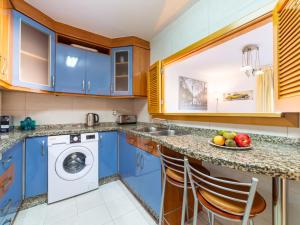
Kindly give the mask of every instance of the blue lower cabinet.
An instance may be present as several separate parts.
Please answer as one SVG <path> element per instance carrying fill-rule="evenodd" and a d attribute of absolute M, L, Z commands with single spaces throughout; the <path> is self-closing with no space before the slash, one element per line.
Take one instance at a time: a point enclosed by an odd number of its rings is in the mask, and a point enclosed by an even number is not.
<path fill-rule="evenodd" d="M 119 136 L 119 173 L 121 177 L 133 191 L 137 193 L 136 177 L 137 175 L 137 155 L 136 148 L 133 146 L 127 143 L 126 138 L 126 134 L 124 133 L 120 133 Z"/>
<path fill-rule="evenodd" d="M 139 188 L 138 193 L 139 191 L 140 196 L 143 200 L 150 208 L 154 210 L 157 215 L 159 215 L 161 198 L 162 191 L 161 170 L 161 165 L 160 158 L 142 150 L 138 149 L 140 156 L 138 167 L 139 174 L 138 177 Z"/>
<path fill-rule="evenodd" d="M 100 132 L 99 135 L 99 178 L 102 178 L 114 175 L 118 173 L 118 133 L 116 132 Z"/>
<path fill-rule="evenodd" d="M 25 181 L 25 196 L 26 198 L 35 196 L 47 193 L 48 187 L 47 188 L 48 181 L 47 183 L 48 177 L 48 150 L 47 137 L 37 137 L 31 138 L 26 139 L 26 158 Z"/>
<path fill-rule="evenodd" d="M 5 185 L 4 192 L 1 197 L 0 202 L 0 224 L 8 225 L 12 223 L 19 207 L 20 207 L 22 200 L 22 171 L 23 153 L 22 142 L 18 143 L 4 153 L 0 162 L 1 172 L 1 176 L 4 180 L 3 181 L 3 185 Z"/>
<path fill-rule="evenodd" d="M 160 209 L 160 205 L 162 190 L 161 171 L 161 167 L 160 158 L 142 150 L 126 142 L 126 136 L 124 133 L 120 133 L 119 142 L 119 172 L 122 179 L 126 182 L 130 189 L 142 199 L 147 206 L 154 210 L 154 211 L 158 216 Z"/>

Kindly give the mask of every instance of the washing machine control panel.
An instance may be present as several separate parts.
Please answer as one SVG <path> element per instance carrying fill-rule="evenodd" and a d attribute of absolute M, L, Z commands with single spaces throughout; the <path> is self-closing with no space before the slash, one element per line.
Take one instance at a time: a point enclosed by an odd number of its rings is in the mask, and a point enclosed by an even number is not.
<path fill-rule="evenodd" d="M 81 135 L 79 134 L 73 134 L 75 135 L 70 135 L 70 144 L 77 143 L 81 143 Z"/>

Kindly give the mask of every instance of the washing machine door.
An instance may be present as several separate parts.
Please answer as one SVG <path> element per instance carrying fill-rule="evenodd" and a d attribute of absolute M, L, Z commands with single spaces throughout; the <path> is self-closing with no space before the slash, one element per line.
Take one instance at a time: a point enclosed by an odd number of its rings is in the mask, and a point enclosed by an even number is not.
<path fill-rule="evenodd" d="M 56 161 L 55 167 L 57 175 L 61 178 L 65 180 L 77 180 L 85 176 L 90 171 L 92 167 L 94 162 L 94 158 L 92 153 L 88 148 L 81 146 L 74 146 L 67 149 L 61 153 L 58 157 Z"/>

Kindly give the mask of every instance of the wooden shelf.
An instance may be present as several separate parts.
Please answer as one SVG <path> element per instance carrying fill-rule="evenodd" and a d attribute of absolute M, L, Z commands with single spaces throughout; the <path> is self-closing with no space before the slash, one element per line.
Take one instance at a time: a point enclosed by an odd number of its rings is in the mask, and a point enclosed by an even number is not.
<path fill-rule="evenodd" d="M 275 126 L 292 127 L 299 127 L 299 113 L 153 113 L 151 118 L 158 118 L 170 120 L 192 121 L 196 121 L 218 123 L 244 124 L 255 125 Z"/>
<path fill-rule="evenodd" d="M 48 59 L 46 58 L 41 57 L 37 55 L 31 53 L 23 50 L 21 50 L 21 54 L 32 57 L 33 58 L 46 62 L 48 62 Z"/>

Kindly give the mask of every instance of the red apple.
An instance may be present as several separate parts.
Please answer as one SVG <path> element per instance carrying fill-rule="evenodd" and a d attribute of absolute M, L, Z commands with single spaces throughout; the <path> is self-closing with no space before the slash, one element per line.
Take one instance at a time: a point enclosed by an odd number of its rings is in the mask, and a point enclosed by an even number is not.
<path fill-rule="evenodd" d="M 235 140 L 235 141 L 239 147 L 246 147 L 250 146 L 251 142 L 251 139 L 249 135 L 245 134 L 237 134 L 234 140 Z"/>

